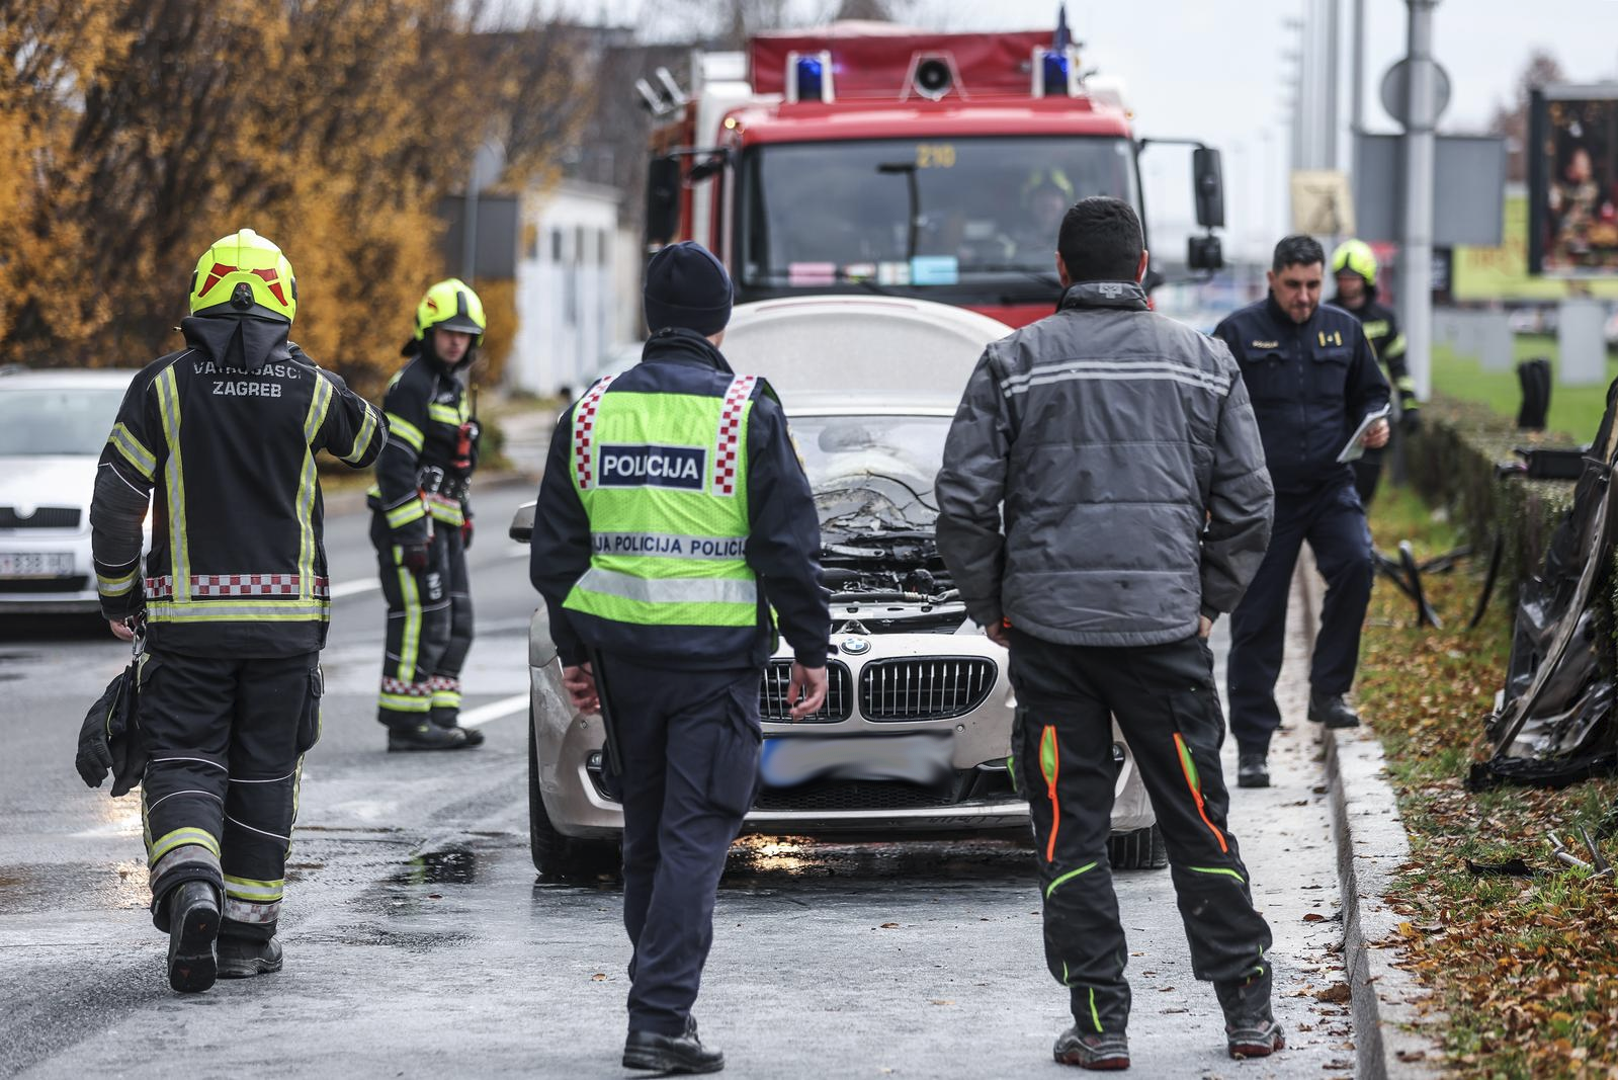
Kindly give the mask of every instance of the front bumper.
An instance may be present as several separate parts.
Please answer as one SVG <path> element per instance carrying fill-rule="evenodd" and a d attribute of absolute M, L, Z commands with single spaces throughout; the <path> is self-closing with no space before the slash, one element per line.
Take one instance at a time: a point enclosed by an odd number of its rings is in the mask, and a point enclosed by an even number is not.
<path fill-rule="evenodd" d="M 72 556 L 71 573 L 65 577 L 47 578 L 0 578 L 0 612 L 22 614 L 93 614 L 101 610 L 95 583 L 88 529 L 71 531 L 23 528 L 0 530 L 0 552 L 17 553 L 65 554 Z"/>

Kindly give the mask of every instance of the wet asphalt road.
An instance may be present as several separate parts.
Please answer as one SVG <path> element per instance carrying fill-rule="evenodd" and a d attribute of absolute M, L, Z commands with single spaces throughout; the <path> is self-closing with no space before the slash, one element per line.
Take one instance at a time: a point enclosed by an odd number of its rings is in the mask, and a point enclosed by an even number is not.
<path fill-rule="evenodd" d="M 485 716 L 486 747 L 448 755 L 387 755 L 372 709 L 384 616 L 363 514 L 332 518 L 327 535 L 335 599 L 322 740 L 307 762 L 283 925 L 287 970 L 183 999 L 168 989 L 162 968 L 166 941 L 148 922 L 137 800 L 85 789 L 71 765 L 83 713 L 128 654 L 90 621 L 5 619 L 0 642 L 0 1076 L 461 1076 L 620 1077 L 627 953 L 616 884 L 565 885 L 536 881 L 526 839 L 525 630 L 532 603 L 523 555 L 503 529 L 525 489 L 482 492 L 472 564 L 478 635 L 466 675 L 468 714 Z M 853 845 L 754 836 L 734 849 L 717 908 L 715 943 L 698 1012 L 706 1038 L 728 1051 L 728 1075 L 752 1077 L 995 1077 L 1064 1074 L 1049 1058 L 1050 1040 L 1067 1024 L 1066 995 L 1044 970 L 1032 853 L 1018 842 L 979 840 Z M 1338 907 L 1322 774 L 1307 731 L 1292 730 L 1276 742 L 1276 788 L 1236 793 L 1232 821 L 1277 939 L 1278 1009 L 1293 1048 L 1265 1062 L 1226 1059 L 1214 995 L 1193 980 L 1166 871 L 1119 874 L 1116 880 L 1129 939 L 1135 1000 L 1131 1038 L 1137 1076 L 1346 1077 L 1353 1057 L 1346 1006 L 1318 1003 L 1314 994 L 1340 982 Z"/>

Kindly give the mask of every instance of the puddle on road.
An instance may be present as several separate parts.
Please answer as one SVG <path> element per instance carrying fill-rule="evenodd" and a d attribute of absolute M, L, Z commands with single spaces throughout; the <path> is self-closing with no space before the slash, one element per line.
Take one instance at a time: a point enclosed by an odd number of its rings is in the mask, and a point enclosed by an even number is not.
<path fill-rule="evenodd" d="M 721 888 L 746 889 L 812 881 L 835 881 L 839 886 L 885 888 L 891 881 L 962 887 L 990 883 L 1023 884 L 1036 874 L 1030 848 L 1022 842 L 997 840 L 866 842 L 816 841 L 801 837 L 749 835 L 742 838 L 731 848 Z"/>
<path fill-rule="evenodd" d="M 469 885 L 478 882 L 478 853 L 468 847 L 451 847 L 440 850 L 421 853 L 411 858 L 406 866 L 390 878 L 391 883 L 401 885 Z"/>

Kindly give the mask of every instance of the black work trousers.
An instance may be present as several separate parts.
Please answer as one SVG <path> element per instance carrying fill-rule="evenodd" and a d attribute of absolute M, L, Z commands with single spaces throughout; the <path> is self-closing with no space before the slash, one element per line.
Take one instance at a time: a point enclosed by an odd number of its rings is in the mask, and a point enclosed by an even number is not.
<path fill-rule="evenodd" d="M 758 668 L 687 672 L 646 667 L 615 654 L 603 660 L 622 758 L 624 923 L 634 949 L 630 964 L 629 1029 L 673 1035 L 684 1033 L 711 943 L 716 891 L 730 847 L 755 796 L 758 786 L 761 733 L 758 699 L 762 671 Z"/>
<path fill-rule="evenodd" d="M 1367 449 L 1359 460 L 1353 462 L 1354 485 L 1362 506 L 1368 509 L 1375 495 L 1382 470 L 1384 451 L 1380 449 Z"/>
<path fill-rule="evenodd" d="M 378 721 L 390 727 L 411 727 L 429 719 L 443 726 L 454 726 L 458 718 L 462 695 L 460 675 L 473 639 L 473 619 L 465 548 L 458 527 L 435 522 L 426 569 L 417 575 L 402 565 L 402 555 L 382 514 L 373 514 L 371 537 L 378 556 L 380 578 L 388 609 L 384 661 L 378 704 Z"/>
<path fill-rule="evenodd" d="M 1196 979 L 1215 982 L 1222 995 L 1241 985 L 1247 1001 L 1268 1001 L 1271 976 L 1266 953 L 1272 942 L 1270 928 L 1253 906 L 1247 871 L 1226 821 L 1229 800 L 1218 757 L 1225 728 L 1214 684 L 1211 652 L 1200 638 L 1147 647 L 1103 648 L 1054 644 L 1013 629 L 1010 674 L 1018 702 L 1011 763 L 1016 784 L 1029 800 L 1044 902 L 1044 938 L 1048 969 L 1070 991 L 1073 1016 L 1080 1032 L 1125 1033 L 1132 999 L 1125 975 L 1128 953 L 1106 855 L 1117 772 L 1112 753 L 1114 716 L 1125 737 L 1163 834 Z"/>
<path fill-rule="evenodd" d="M 1280 722 L 1280 711 L 1273 693 L 1283 662 L 1289 590 L 1302 544 L 1307 540 L 1327 585 L 1311 667 L 1311 688 L 1318 695 L 1344 695 L 1352 686 L 1357 666 L 1361 633 L 1371 593 L 1374 571 L 1372 543 L 1365 513 L 1353 484 L 1344 482 L 1304 495 L 1277 494 L 1271 541 L 1257 573 L 1230 620 L 1232 643 L 1228 665 L 1230 724 L 1240 751 L 1265 753 Z"/>
<path fill-rule="evenodd" d="M 167 652 L 147 654 L 140 671 L 139 728 L 149 759 L 142 784 L 142 810 L 155 925 L 168 931 L 167 895 L 187 881 L 207 881 L 224 894 L 222 935 L 266 939 L 274 935 L 283 896 L 286 861 L 297 803 L 302 756 L 319 739 L 321 684 L 317 653 L 269 659 L 206 658 Z"/>

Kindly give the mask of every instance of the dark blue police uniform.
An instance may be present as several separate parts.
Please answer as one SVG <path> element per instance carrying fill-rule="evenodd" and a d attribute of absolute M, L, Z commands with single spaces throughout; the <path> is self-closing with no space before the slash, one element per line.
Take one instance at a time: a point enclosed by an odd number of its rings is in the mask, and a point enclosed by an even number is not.
<path fill-rule="evenodd" d="M 1301 545 L 1307 540 L 1328 586 L 1311 668 L 1311 687 L 1315 695 L 1340 695 L 1349 691 L 1355 674 L 1360 634 L 1371 591 L 1374 567 L 1369 529 L 1350 466 L 1335 459 L 1366 413 L 1385 407 L 1391 394 L 1360 323 L 1347 311 L 1322 303 L 1308 322 L 1297 324 L 1271 296 L 1231 314 L 1214 330 L 1238 361 L 1253 404 L 1275 493 L 1275 519 L 1269 547 L 1258 573 L 1231 619 L 1232 645 L 1227 666 L 1230 726 L 1241 752 L 1264 754 L 1281 717 L 1273 692 L 1282 663 L 1289 587 Z"/>

